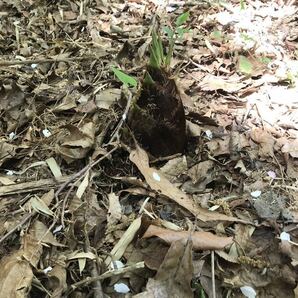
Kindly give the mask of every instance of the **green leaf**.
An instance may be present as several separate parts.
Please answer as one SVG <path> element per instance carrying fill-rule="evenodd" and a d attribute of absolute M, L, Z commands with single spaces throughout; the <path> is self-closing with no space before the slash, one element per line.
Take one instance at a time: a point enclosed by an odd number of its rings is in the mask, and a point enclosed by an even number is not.
<path fill-rule="evenodd" d="M 166 56 L 165 62 L 165 66 L 170 67 L 171 61 L 173 54 L 174 46 L 174 42 L 171 42 L 169 46 L 169 48 L 168 52 Z"/>
<path fill-rule="evenodd" d="M 155 83 L 155 82 L 152 78 L 149 72 L 146 72 L 145 75 L 144 80 L 144 84 L 147 85 L 154 85 Z"/>
<path fill-rule="evenodd" d="M 150 58 L 149 65 L 156 68 L 160 68 L 161 66 L 164 62 L 165 58 L 164 59 L 163 47 L 161 39 L 159 35 L 158 36 L 155 30 L 153 30 L 152 35 L 152 40 L 150 50 L 149 48 L 150 54 Z"/>
<path fill-rule="evenodd" d="M 166 27 L 163 27 L 163 31 L 167 34 L 168 38 L 171 39 L 174 37 L 174 31 L 170 28 L 168 26 L 164 26 Z"/>
<path fill-rule="evenodd" d="M 218 40 L 222 40 L 223 37 L 221 31 L 217 30 L 216 30 L 211 33 L 211 37 Z"/>
<path fill-rule="evenodd" d="M 128 85 L 135 87 L 137 86 L 137 80 L 131 76 L 128 75 L 123 72 L 117 68 L 113 67 L 112 68 L 112 69 L 117 78 L 124 84 L 127 86 L 130 86 Z"/>
<path fill-rule="evenodd" d="M 182 39 L 185 33 L 189 32 L 189 29 L 184 28 L 180 27 L 178 27 L 177 29 L 176 27 L 177 36 L 178 34 L 178 39 Z"/>
<path fill-rule="evenodd" d="M 184 24 L 188 19 L 190 15 L 189 11 L 186 12 L 182 14 L 176 19 L 175 24 L 178 27 Z"/>
<path fill-rule="evenodd" d="M 251 74 L 253 70 L 253 66 L 251 62 L 244 56 L 240 55 L 239 58 L 239 70 L 243 73 L 247 74 Z"/>
<path fill-rule="evenodd" d="M 159 59 L 158 58 L 157 54 L 156 56 L 156 51 L 154 51 L 152 46 L 150 46 L 149 50 L 150 54 L 149 65 L 155 68 L 160 68 L 160 64 L 161 64 Z"/>
<path fill-rule="evenodd" d="M 244 0 L 240 0 L 240 9 L 243 10 L 245 9 L 245 1 Z"/>
<path fill-rule="evenodd" d="M 268 57 L 260 57 L 258 60 L 262 63 L 267 65 L 268 64 L 273 60 Z"/>

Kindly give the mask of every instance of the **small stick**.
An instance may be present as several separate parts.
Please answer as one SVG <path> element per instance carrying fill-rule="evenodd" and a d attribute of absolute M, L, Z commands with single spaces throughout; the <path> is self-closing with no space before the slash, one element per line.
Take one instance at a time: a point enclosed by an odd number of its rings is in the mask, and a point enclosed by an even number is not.
<path fill-rule="evenodd" d="M 90 169 L 108 156 L 118 148 L 116 145 L 113 149 L 112 149 L 106 154 L 97 160 L 95 161 L 90 163 L 77 173 L 73 175 L 64 183 L 61 186 L 55 193 L 56 203 L 54 207 L 55 208 L 57 208 L 60 202 L 58 196 L 64 188 L 77 178 L 81 178 L 82 174 L 83 175 Z M 4 241 L 10 236 L 24 225 L 31 218 L 37 214 L 37 213 L 38 212 L 34 211 L 24 217 L 22 221 L 14 227 L 8 232 L 0 239 L 0 244 Z M 68 192 L 64 199 L 65 202 L 70 194 L 70 192 Z M 55 219 L 51 227 L 56 223 Z"/>
<path fill-rule="evenodd" d="M 96 59 L 96 57 L 92 56 L 87 56 L 83 57 L 79 57 L 65 58 L 47 59 L 47 58 L 42 59 L 26 60 L 22 60 L 4 61 L 0 61 L 0 66 L 5 66 L 22 65 L 33 64 L 48 63 L 63 62 L 67 62 L 80 61 L 85 60 Z"/>
<path fill-rule="evenodd" d="M 212 249 L 211 254 L 211 268 L 212 284 L 212 298 L 216 298 L 216 294 L 215 281 L 215 277 L 214 262 L 214 252 Z"/>
<path fill-rule="evenodd" d="M 110 140 L 108 144 L 112 142 L 116 139 L 118 138 L 119 140 L 119 132 L 125 121 L 126 121 L 131 104 L 132 99 L 132 95 L 130 91 L 128 90 L 127 89 L 128 95 L 126 106 L 121 118 L 117 126 L 111 136 Z"/>
<path fill-rule="evenodd" d="M 81 286 L 84 286 L 89 284 L 98 280 L 102 280 L 118 275 L 133 271 L 137 269 L 141 269 L 146 267 L 145 266 L 144 262 L 139 262 L 132 265 L 125 267 L 108 271 L 98 276 L 94 277 L 88 277 L 85 279 L 75 283 L 70 286 L 67 291 L 66 296 L 68 296 L 72 291 Z"/>
<path fill-rule="evenodd" d="M 108 152 L 103 156 L 97 160 L 90 163 L 78 172 L 74 174 L 71 178 L 64 183 L 60 187 L 55 194 L 56 202 L 58 203 L 59 201 L 58 195 L 63 191 L 62 190 L 68 186 L 72 181 L 76 180 L 76 182 L 84 177 L 88 171 L 100 162 L 111 154 L 117 149 L 118 149 L 118 146 L 116 146 Z M 74 183 L 67 193 L 63 200 L 61 216 L 61 223 L 64 228 L 64 214 L 65 210 L 66 202 L 74 186 Z"/>
<path fill-rule="evenodd" d="M 23 218 L 23 220 L 18 224 L 14 227 L 8 232 L 0 239 L 0 244 L 4 241 L 11 235 L 19 229 L 32 217 L 38 212 L 34 211 L 32 212 Z"/>

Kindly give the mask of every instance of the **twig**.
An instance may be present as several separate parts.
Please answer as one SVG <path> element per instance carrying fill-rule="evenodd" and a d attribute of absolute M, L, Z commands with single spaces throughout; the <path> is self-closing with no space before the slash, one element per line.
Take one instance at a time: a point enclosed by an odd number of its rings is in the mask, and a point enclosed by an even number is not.
<path fill-rule="evenodd" d="M 132 95 L 130 91 L 128 89 L 128 96 L 126 106 L 123 114 L 117 126 L 112 134 L 112 135 L 108 144 L 113 142 L 115 139 L 119 137 L 119 132 L 125 121 L 126 121 L 127 117 L 131 104 L 132 99 Z"/>
<path fill-rule="evenodd" d="M 87 165 L 82 169 L 78 172 L 73 175 L 69 180 L 62 184 L 55 194 L 56 202 L 58 203 L 59 201 L 58 195 L 59 197 L 59 195 L 62 191 L 65 188 L 72 182 L 75 180 L 76 180 L 76 182 L 84 177 L 89 170 L 100 162 L 107 157 L 117 149 L 119 148 L 116 146 L 108 152 L 103 156 L 97 160 L 92 162 Z M 61 217 L 61 223 L 64 228 L 64 214 L 65 210 L 66 202 L 74 186 L 74 183 L 73 185 L 67 193 L 63 200 L 62 210 Z"/>
<path fill-rule="evenodd" d="M 15 184 L 0 186 L 0 197 L 6 196 L 10 196 L 6 198 L 13 198 L 14 193 L 15 194 L 19 194 L 29 192 L 33 192 L 44 189 L 51 188 L 57 188 L 62 184 L 69 180 L 72 176 L 68 176 L 64 176 L 57 178 L 41 179 L 37 181 L 32 181 L 19 183 Z"/>
<path fill-rule="evenodd" d="M 212 285 L 212 298 L 216 298 L 216 294 L 215 281 L 215 277 L 214 262 L 214 252 L 212 249 L 211 254 L 211 269 Z"/>
<path fill-rule="evenodd" d="M 46 58 L 42 59 L 22 60 L 4 61 L 0 61 L 0 66 L 5 66 L 20 65 L 35 64 L 46 63 L 65 62 L 81 61 L 84 60 L 96 59 L 96 57 L 92 56 L 84 56 L 86 57 L 81 57 L 63 58 L 50 59 Z"/>
<path fill-rule="evenodd" d="M 150 160 L 150 164 L 152 164 L 158 162 L 164 161 L 168 161 L 175 158 L 179 157 L 183 154 L 179 153 L 175 153 L 175 154 L 167 156 L 156 158 L 151 161 Z"/>
<path fill-rule="evenodd" d="M 103 298 L 104 296 L 103 290 L 102 287 L 100 280 L 99 281 L 98 279 L 93 282 L 94 298 Z M 99 270 L 98 270 L 96 261 L 92 263 L 91 275 L 93 279 L 99 276 Z"/>
<path fill-rule="evenodd" d="M 19 229 L 32 217 L 38 212 L 34 211 L 33 212 L 24 217 L 22 221 L 14 227 L 8 232 L 0 239 L 0 245 L 3 242 L 10 236 Z"/>
<path fill-rule="evenodd" d="M 69 189 L 63 200 L 62 206 L 61 217 L 61 224 L 64 229 L 65 227 L 64 221 L 65 209 L 66 205 L 68 197 L 69 197 L 73 189 L 76 184 L 77 183 L 73 183 Z M 82 179 L 85 175 L 82 175 L 84 176 L 78 178 L 76 182 L 77 182 Z"/>
<path fill-rule="evenodd" d="M 89 164 L 77 173 L 69 177 L 67 181 L 63 183 L 59 189 L 55 192 L 56 203 L 54 207 L 52 208 L 56 208 L 59 206 L 60 202 L 58 196 L 64 188 L 77 178 L 79 178 L 83 175 L 90 169 L 104 159 L 118 148 L 116 145 L 113 149 L 112 149 L 106 154 L 97 160 Z M 33 212 L 29 214 L 18 224 L 14 227 L 8 232 L 0 239 L 0 244 L 13 234 L 15 232 L 19 229 L 31 218 L 37 214 L 37 213 L 38 212 L 34 211 Z M 68 192 L 68 193 L 64 199 L 64 200 L 68 200 L 67 199 L 70 194 L 70 192 Z M 54 225 L 56 221 L 54 219 L 52 226 Z"/>
<path fill-rule="evenodd" d="M 100 275 L 100 271 L 99 267 L 97 263 L 99 259 L 99 258 L 94 259 L 96 260 L 88 260 L 89 266 L 87 267 L 91 268 L 90 273 L 91 271 L 91 278 L 96 277 Z M 97 280 L 93 282 L 93 292 L 94 290 L 93 297 L 96 298 L 104 298 L 104 295 L 102 287 L 101 282 L 100 280 Z M 92 252 L 92 251 L 88 234 L 86 225 L 84 225 L 84 233 L 85 243 L 84 248 L 85 252 Z M 87 213 L 88 213 L 86 209 L 84 216 L 86 220 Z"/>
<path fill-rule="evenodd" d="M 273 185 L 270 187 L 275 188 L 283 188 L 292 190 L 297 191 L 298 191 L 298 187 L 287 185 Z"/>
<path fill-rule="evenodd" d="M 132 265 L 125 267 L 109 271 L 106 272 L 98 276 L 94 277 L 88 277 L 85 279 L 71 285 L 68 289 L 66 295 L 67 296 L 74 290 L 79 287 L 87 285 L 98 280 L 103 280 L 110 277 L 122 274 L 133 271 L 139 269 L 145 268 L 145 266 L 144 262 L 139 262 Z"/>

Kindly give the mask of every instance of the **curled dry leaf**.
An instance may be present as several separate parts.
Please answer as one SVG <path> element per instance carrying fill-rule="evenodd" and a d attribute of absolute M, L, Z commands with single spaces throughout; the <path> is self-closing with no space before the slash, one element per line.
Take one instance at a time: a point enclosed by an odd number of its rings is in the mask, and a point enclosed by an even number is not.
<path fill-rule="evenodd" d="M 220 237 L 209 232 L 203 232 L 205 231 L 200 232 L 176 231 L 162 228 L 154 225 L 150 225 L 147 230 L 143 236 L 143 238 L 148 238 L 156 236 L 162 239 L 168 243 L 173 243 L 174 241 L 181 240 L 187 241 L 190 237 L 193 243 L 193 248 L 196 250 L 220 250 L 233 243 L 233 237 Z"/>
<path fill-rule="evenodd" d="M 15 154 L 15 149 L 17 148 L 13 145 L 3 141 L 0 141 L 0 166 L 7 160 L 11 159 Z"/>
<path fill-rule="evenodd" d="M 30 289 L 33 276 L 33 273 L 30 264 L 25 260 L 21 260 L 21 256 L 22 252 L 18 251 L 11 255 L 3 258 L 0 263 L 1 268 L 0 275 L 0 297 L 9 297 L 13 298 L 22 297 L 26 297 Z"/>
<path fill-rule="evenodd" d="M 149 280 L 146 287 L 147 291 L 141 293 L 132 297 L 141 298 L 156 298 L 160 297 L 167 298 L 178 298 L 182 297 L 187 298 L 193 297 L 193 293 L 191 287 L 191 280 L 193 276 L 192 249 L 192 242 L 189 238 L 186 242 L 181 240 L 176 241 L 172 243 L 155 277 L 150 279 Z"/>
<path fill-rule="evenodd" d="M 253 141 L 254 141 L 260 145 L 259 154 L 262 157 L 274 156 L 274 145 L 275 141 L 271 134 L 269 133 L 265 130 L 261 128 L 254 128 L 251 133 L 251 137 Z"/>
<path fill-rule="evenodd" d="M 121 218 L 122 214 L 122 210 L 121 205 L 119 201 L 119 197 L 114 193 L 110 193 L 108 196 L 109 202 L 109 208 L 108 213 L 109 213 L 108 217 L 108 221 L 109 225 L 113 225 L 117 223 Z"/>
<path fill-rule="evenodd" d="M 149 161 L 147 153 L 141 147 L 137 145 L 135 149 L 131 151 L 130 155 L 130 159 L 138 168 L 144 177 L 149 186 L 154 190 L 172 200 L 187 210 L 194 215 L 199 219 L 203 221 L 242 221 L 237 218 L 214 212 L 209 211 L 204 209 L 200 207 L 193 201 L 191 197 L 176 187 L 159 171 L 149 166 Z M 158 179 L 156 178 L 158 175 Z"/>
<path fill-rule="evenodd" d="M 104 90 L 98 94 L 96 96 L 95 102 L 97 107 L 103 109 L 109 109 L 116 101 L 120 100 L 121 96 L 121 89 L 111 88 L 112 89 L 108 89 Z"/>
<path fill-rule="evenodd" d="M 206 160 L 195 165 L 191 168 L 190 168 L 188 172 L 188 176 L 193 180 L 191 181 L 195 184 L 199 182 L 204 181 L 206 178 L 207 177 L 211 175 L 209 172 L 210 170 L 214 168 L 214 162 L 210 160 Z"/>
<path fill-rule="evenodd" d="M 286 142 L 282 148 L 282 152 L 284 153 L 288 153 L 290 155 L 294 158 L 298 158 L 298 139 L 294 139 L 296 140 L 293 140 Z"/>
<path fill-rule="evenodd" d="M 67 125 L 65 128 L 69 131 L 69 135 L 63 138 L 61 146 L 57 146 L 57 152 L 64 158 L 66 162 L 70 163 L 75 160 L 84 158 L 87 154 L 93 145 L 95 140 L 95 126 L 93 122 L 85 122 L 81 127 L 77 127 L 73 125 Z"/>
<path fill-rule="evenodd" d="M 240 90 L 248 85 L 242 82 L 229 80 L 211 75 L 206 75 L 199 85 L 200 88 L 204 91 L 224 90 L 225 91 L 230 93 L 239 91 Z M 240 80 L 240 78 L 237 79 Z"/>
<path fill-rule="evenodd" d="M 47 288 L 51 289 L 52 291 L 52 297 L 62 297 L 62 293 L 67 289 L 66 276 L 66 271 L 64 267 L 60 265 L 56 265 L 50 273 L 48 274 L 49 278 L 48 282 L 47 283 Z"/>
<path fill-rule="evenodd" d="M 39 221 L 35 221 L 28 234 L 25 234 L 22 240 L 22 245 L 20 249 L 9 256 L 3 258 L 0 262 L 1 269 L 0 272 L 0 297 L 27 297 L 30 289 L 33 277 L 32 266 L 36 267 L 43 252 L 42 243 L 48 243 L 54 245 L 59 245 L 51 233 L 44 224 Z"/>

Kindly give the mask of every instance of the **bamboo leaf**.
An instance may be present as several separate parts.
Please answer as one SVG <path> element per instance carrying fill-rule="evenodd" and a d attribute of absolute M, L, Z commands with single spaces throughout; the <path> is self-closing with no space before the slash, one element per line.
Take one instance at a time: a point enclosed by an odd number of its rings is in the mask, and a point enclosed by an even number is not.
<path fill-rule="evenodd" d="M 248 74 L 251 74 L 253 70 L 253 66 L 251 62 L 244 56 L 240 55 L 239 58 L 239 68 L 240 72 L 250 75 Z"/>
<path fill-rule="evenodd" d="M 153 47 L 151 47 L 149 48 L 150 56 L 149 65 L 155 68 L 160 68 L 160 63 L 156 55 L 156 53 L 153 49 Z"/>
<path fill-rule="evenodd" d="M 164 32 L 168 35 L 169 39 L 172 39 L 174 36 L 174 31 L 170 28 L 168 26 L 164 26 L 166 27 L 163 27 Z"/>
<path fill-rule="evenodd" d="M 144 84 L 148 85 L 152 85 L 156 83 L 155 82 L 152 78 L 149 72 L 146 72 L 145 75 L 144 80 Z"/>
<path fill-rule="evenodd" d="M 190 15 L 189 11 L 186 12 L 182 14 L 176 19 L 175 24 L 178 27 L 184 24 L 188 19 Z"/>
<path fill-rule="evenodd" d="M 131 76 L 128 75 L 123 72 L 117 68 L 113 67 L 112 68 L 112 69 L 117 78 L 125 85 L 127 86 L 131 86 L 136 87 L 137 85 L 137 80 Z"/>
<path fill-rule="evenodd" d="M 162 60 L 161 56 L 161 52 L 160 39 L 159 41 L 158 36 L 156 32 L 154 30 L 152 33 L 152 48 L 157 61 L 160 67 L 160 65 Z"/>

